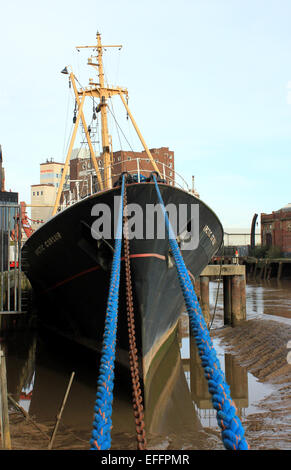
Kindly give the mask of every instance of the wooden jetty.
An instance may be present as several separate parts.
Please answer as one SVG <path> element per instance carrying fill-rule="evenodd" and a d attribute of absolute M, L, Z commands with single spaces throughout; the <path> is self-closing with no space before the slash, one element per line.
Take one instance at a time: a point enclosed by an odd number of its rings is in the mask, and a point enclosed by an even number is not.
<path fill-rule="evenodd" d="M 245 265 L 233 264 L 222 264 L 218 265 L 208 265 L 202 272 L 199 279 L 195 283 L 195 288 L 206 323 L 209 327 L 210 321 L 209 296 L 209 282 L 210 278 L 218 278 L 222 277 L 223 287 L 224 319 L 224 324 L 227 325 L 235 326 L 240 322 L 246 320 L 246 269 Z"/>
<path fill-rule="evenodd" d="M 278 280 L 287 279 L 291 279 L 291 259 L 285 258 L 277 258 L 279 259 L 267 258 L 260 259 L 252 258 L 248 258 L 246 261 L 248 277 L 251 279 L 257 279 L 268 280 L 272 278 L 276 278 Z"/>
<path fill-rule="evenodd" d="M 240 255 L 237 259 L 238 264 L 246 266 L 246 277 L 253 280 L 258 279 L 266 280 L 273 279 L 281 280 L 286 279 L 291 279 L 291 258 L 257 258 L 249 256 L 240 257 Z M 234 256 L 224 256 L 222 257 L 216 257 L 212 259 L 212 263 L 216 265 L 219 264 L 232 264 L 234 260 Z"/>

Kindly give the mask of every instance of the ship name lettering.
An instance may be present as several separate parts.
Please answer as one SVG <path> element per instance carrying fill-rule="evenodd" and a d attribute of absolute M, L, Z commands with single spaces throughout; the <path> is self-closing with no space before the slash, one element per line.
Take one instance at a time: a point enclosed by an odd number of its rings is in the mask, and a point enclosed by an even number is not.
<path fill-rule="evenodd" d="M 38 256 L 40 255 L 48 248 L 53 244 L 62 238 L 61 234 L 58 232 L 57 232 L 42 243 L 35 251 L 36 256 Z"/>
<path fill-rule="evenodd" d="M 48 247 L 55 243 L 57 241 L 62 238 L 60 233 L 58 232 L 56 233 L 47 239 L 44 243 L 45 246 Z"/>
<path fill-rule="evenodd" d="M 210 240 L 213 246 L 216 244 L 216 238 L 212 231 L 211 230 L 208 225 L 205 225 L 203 229 L 203 230 L 206 234 Z"/>

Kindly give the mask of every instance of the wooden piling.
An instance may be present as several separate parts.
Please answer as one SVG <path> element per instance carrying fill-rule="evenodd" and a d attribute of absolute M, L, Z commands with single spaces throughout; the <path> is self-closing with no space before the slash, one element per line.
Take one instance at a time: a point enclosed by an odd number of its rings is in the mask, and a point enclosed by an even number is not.
<path fill-rule="evenodd" d="M 240 316 L 240 320 L 246 320 L 246 280 L 244 276 L 240 276 L 240 309 L 241 313 Z"/>
<path fill-rule="evenodd" d="M 256 279 L 256 275 L 258 263 L 258 260 L 256 259 L 254 268 L 253 279 L 255 280 Z"/>
<path fill-rule="evenodd" d="M 7 450 L 11 450 L 11 442 L 9 424 L 8 408 L 7 387 L 6 363 L 5 357 L 3 352 L 4 351 L 0 350 L 0 371 L 1 403 L 1 427 L 2 447 Z"/>
<path fill-rule="evenodd" d="M 231 277 L 229 276 L 224 276 L 223 279 L 223 287 L 224 307 L 224 325 L 231 325 Z"/>
<path fill-rule="evenodd" d="M 200 278 L 200 293 L 201 297 L 200 304 L 205 321 L 208 327 L 209 326 L 210 320 L 209 296 L 209 278 L 208 276 L 204 276 Z"/>
<path fill-rule="evenodd" d="M 282 275 L 282 272 L 283 264 L 281 260 L 279 263 L 277 276 L 277 280 L 280 280 Z"/>
<path fill-rule="evenodd" d="M 246 319 L 246 269 L 245 265 L 235 265 L 224 265 L 220 266 L 216 265 L 208 265 L 202 272 L 200 276 L 201 297 L 201 301 L 200 303 L 202 310 L 209 312 L 209 277 L 213 276 L 217 277 L 222 275 L 223 281 L 224 313 L 224 324 L 234 326 L 241 321 Z M 206 308 L 206 302 L 208 308 Z"/>
<path fill-rule="evenodd" d="M 194 289 L 198 300 L 200 303 L 200 296 L 201 298 L 200 289 L 200 278 L 199 278 L 195 280 L 194 285 Z"/>
<path fill-rule="evenodd" d="M 231 281 L 231 324 L 234 326 L 240 321 L 241 317 L 241 301 L 240 276 L 236 275 L 233 275 Z"/>

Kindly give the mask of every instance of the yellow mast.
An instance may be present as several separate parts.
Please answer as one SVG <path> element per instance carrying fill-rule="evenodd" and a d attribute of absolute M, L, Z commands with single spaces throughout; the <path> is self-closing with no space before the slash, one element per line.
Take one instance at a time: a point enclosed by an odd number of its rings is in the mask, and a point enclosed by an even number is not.
<path fill-rule="evenodd" d="M 106 96 L 100 95 L 100 102 L 101 121 L 102 125 L 101 127 L 102 139 L 103 157 L 104 167 L 104 183 L 106 189 L 111 189 L 112 187 L 111 171 L 110 156 L 109 137 L 108 133 L 107 110 Z M 103 55 L 100 33 L 97 33 L 97 43 L 98 59 L 99 81 L 101 90 L 105 88 L 104 77 L 102 54 Z"/>
<path fill-rule="evenodd" d="M 99 169 L 96 158 L 95 154 L 88 129 L 88 128 L 84 115 L 83 110 L 81 113 L 81 118 L 84 130 L 88 144 L 90 152 L 91 158 L 96 174 L 100 188 L 100 190 L 103 190 L 103 184 Z M 71 71 L 70 78 L 72 84 L 75 95 L 75 96 L 78 107 L 80 106 L 80 101 L 74 75 Z"/>
<path fill-rule="evenodd" d="M 97 46 L 77 46 L 77 49 L 84 48 L 90 48 L 97 49 L 97 64 L 89 60 L 88 64 L 97 67 L 99 79 L 99 87 L 91 87 L 91 96 L 98 96 L 100 100 L 99 108 L 101 112 L 102 134 L 103 157 L 104 163 L 104 185 L 105 189 L 110 189 L 112 186 L 111 172 L 110 155 L 110 145 L 107 120 L 107 106 L 106 99 L 116 94 L 120 95 L 122 102 L 125 107 L 133 125 L 149 159 L 151 162 L 155 171 L 160 174 L 159 170 L 143 137 L 131 113 L 123 95 L 128 96 L 128 91 L 119 87 L 112 88 L 108 87 L 105 87 L 103 64 L 103 48 L 114 47 L 122 48 L 122 45 L 102 45 L 101 40 L 101 35 L 97 31 Z"/>
<path fill-rule="evenodd" d="M 56 214 L 59 205 L 65 179 L 79 123 L 81 119 L 89 147 L 92 161 L 95 169 L 99 185 L 101 190 L 112 188 L 112 181 L 111 168 L 112 164 L 111 159 L 112 153 L 111 142 L 108 130 L 107 111 L 107 99 L 119 94 L 139 138 L 151 162 L 155 171 L 160 174 L 159 170 L 129 109 L 124 96 L 128 97 L 128 92 L 126 88 L 105 86 L 103 63 L 103 48 L 116 47 L 121 48 L 121 45 L 102 45 L 101 40 L 101 35 L 97 31 L 97 45 L 91 46 L 77 46 L 76 49 L 87 48 L 97 51 L 97 56 L 95 56 L 97 63 L 92 62 L 92 58 L 88 59 L 88 64 L 97 69 L 99 83 L 94 83 L 90 80 L 90 86 L 77 90 L 74 73 L 70 72 L 70 78 L 74 91 L 78 108 L 78 112 L 63 171 L 54 206 L 52 215 Z M 86 96 L 93 98 L 96 97 L 100 100 L 97 110 L 101 112 L 101 125 L 104 171 L 104 184 L 103 184 L 87 125 L 84 117 L 83 108 L 84 101 Z M 68 73 L 66 67 L 64 73 Z"/>

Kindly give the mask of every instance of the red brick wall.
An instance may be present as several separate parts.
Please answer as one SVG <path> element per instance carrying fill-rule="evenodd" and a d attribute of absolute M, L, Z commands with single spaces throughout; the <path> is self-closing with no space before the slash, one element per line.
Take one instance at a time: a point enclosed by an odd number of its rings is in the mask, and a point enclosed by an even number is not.
<path fill-rule="evenodd" d="M 279 247 L 284 254 L 291 254 L 291 211 L 286 211 L 282 210 L 280 211 L 272 212 L 272 214 L 261 214 L 261 227 L 262 243 L 263 245 L 267 244 L 267 237 L 272 237 L 272 246 Z"/>
<path fill-rule="evenodd" d="M 126 171 L 133 174 L 138 172 L 137 159 L 139 159 L 139 165 L 140 173 L 147 177 L 154 171 L 152 164 L 145 151 L 140 152 L 124 151 L 118 151 L 113 153 L 112 179 L 114 184 L 119 177 L 121 173 Z M 172 185 L 175 179 L 174 174 L 175 167 L 174 162 L 174 152 L 170 151 L 168 147 L 164 147 L 157 149 L 149 149 L 159 169 L 162 179 L 165 175 L 166 182 Z M 76 158 L 70 161 L 70 180 L 79 180 L 81 179 L 89 183 L 81 182 L 79 184 L 79 193 L 80 197 L 87 195 L 87 189 L 90 188 L 90 176 L 86 177 L 82 176 L 82 171 L 83 173 L 90 162 L 90 158 L 86 159 L 80 159 Z M 70 182 L 70 191 L 72 192 L 74 199 L 76 196 L 76 182 Z M 103 167 L 103 162 L 99 165 L 100 160 L 102 161 L 101 156 L 96 160 L 103 176 L 103 172 L 100 168 Z M 61 203 L 63 198 L 62 196 Z"/>
<path fill-rule="evenodd" d="M 140 152 L 124 151 L 118 151 L 113 153 L 113 166 L 112 171 L 113 183 L 117 180 L 120 174 L 125 171 L 132 173 L 137 173 L 138 170 L 137 159 L 139 159 L 139 165 L 140 173 L 147 177 L 154 171 L 152 164 L 145 151 Z M 175 168 L 174 163 L 174 152 L 169 150 L 166 146 L 158 149 L 149 149 L 163 179 L 164 175 L 166 180 L 169 183 L 174 180 L 174 172 Z"/>

